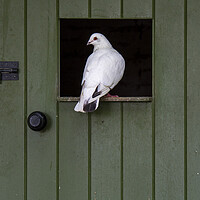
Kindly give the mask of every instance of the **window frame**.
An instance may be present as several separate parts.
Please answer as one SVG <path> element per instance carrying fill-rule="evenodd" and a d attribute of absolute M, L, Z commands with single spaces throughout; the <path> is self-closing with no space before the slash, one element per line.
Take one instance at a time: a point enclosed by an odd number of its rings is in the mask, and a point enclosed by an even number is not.
<path fill-rule="evenodd" d="M 154 34 L 155 34 L 154 27 L 154 19 L 152 18 L 147 18 L 145 19 L 150 19 L 152 22 L 152 96 L 126 97 L 108 97 L 104 96 L 100 98 L 100 101 L 107 102 L 145 102 L 151 102 L 153 101 L 154 91 L 154 59 L 155 61 L 154 54 Z M 60 102 L 75 102 L 79 101 L 80 97 L 76 97 L 68 96 L 66 97 L 60 96 L 60 20 L 63 18 L 59 19 L 58 28 L 59 28 L 58 33 L 59 31 L 58 44 L 58 58 L 59 62 L 58 66 L 58 86 L 57 101 Z M 87 19 L 89 18 L 85 18 L 83 19 Z M 130 19 L 133 20 L 135 19 Z"/>

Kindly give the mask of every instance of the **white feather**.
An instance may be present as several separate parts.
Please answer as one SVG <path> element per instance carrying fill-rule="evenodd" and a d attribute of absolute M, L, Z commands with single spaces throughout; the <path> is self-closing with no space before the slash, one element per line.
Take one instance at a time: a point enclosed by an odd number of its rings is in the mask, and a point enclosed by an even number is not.
<path fill-rule="evenodd" d="M 93 111 L 96 110 L 99 104 L 99 98 L 107 94 L 110 90 L 114 88 L 121 79 L 123 75 L 125 67 L 125 62 L 123 58 L 112 46 L 107 39 L 103 35 L 98 33 L 94 33 L 89 39 L 88 43 L 94 45 L 94 50 L 92 54 L 88 58 L 85 67 L 84 71 L 81 86 L 82 84 L 82 89 L 79 102 L 76 105 L 74 110 L 78 112 L 91 112 L 84 110 L 84 106 L 97 100 L 96 105 Z M 94 94 L 95 91 L 100 92 L 100 94 L 96 96 Z M 98 38 L 95 40 L 93 39 Z"/>

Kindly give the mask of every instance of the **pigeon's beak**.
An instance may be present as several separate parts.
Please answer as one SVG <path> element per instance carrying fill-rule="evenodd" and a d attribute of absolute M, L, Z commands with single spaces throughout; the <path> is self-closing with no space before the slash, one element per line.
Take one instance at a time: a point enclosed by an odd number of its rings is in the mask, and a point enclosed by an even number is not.
<path fill-rule="evenodd" d="M 87 44 L 88 45 L 89 45 L 94 41 L 91 41 L 89 40 Z"/>

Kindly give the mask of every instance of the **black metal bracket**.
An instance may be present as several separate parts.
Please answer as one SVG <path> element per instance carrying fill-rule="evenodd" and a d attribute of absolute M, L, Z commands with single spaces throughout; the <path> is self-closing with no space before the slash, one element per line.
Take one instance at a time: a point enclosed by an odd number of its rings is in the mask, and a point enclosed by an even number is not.
<path fill-rule="evenodd" d="M 17 61 L 0 61 L 0 81 L 3 80 L 19 80 L 19 74 L 18 76 L 19 66 L 19 62 Z"/>

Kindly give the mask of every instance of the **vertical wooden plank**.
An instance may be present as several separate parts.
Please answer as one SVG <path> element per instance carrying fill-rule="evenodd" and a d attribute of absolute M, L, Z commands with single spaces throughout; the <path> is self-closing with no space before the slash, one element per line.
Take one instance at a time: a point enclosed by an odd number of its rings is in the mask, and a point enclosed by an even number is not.
<path fill-rule="evenodd" d="M 123 121 L 124 125 L 123 136 L 123 159 L 124 167 L 123 165 L 124 176 L 123 180 L 124 184 L 124 200 L 135 199 L 152 199 L 152 122 L 151 103 L 125 103 L 123 111 L 124 111 Z"/>
<path fill-rule="evenodd" d="M 152 18 L 152 1 L 148 0 L 123 0 L 123 17 L 126 18 Z"/>
<path fill-rule="evenodd" d="M 81 199 L 85 200 L 89 199 L 90 193 L 89 195 L 90 188 L 88 185 L 88 172 L 90 173 L 88 167 L 89 160 L 88 156 L 91 153 L 89 148 L 88 129 L 90 129 L 88 122 L 88 115 L 81 113 L 76 113 L 74 110 L 75 103 L 69 102 L 59 105 L 60 120 L 59 125 L 59 174 L 59 199 L 64 200 L 68 198 L 72 200 Z M 88 8 L 89 5 L 87 0 L 81 1 L 77 0 L 73 1 L 69 1 L 59 0 L 59 14 L 60 18 L 87 18 L 89 13 Z"/>
<path fill-rule="evenodd" d="M 117 200 L 121 199 L 121 122 L 121 114 L 120 103 L 116 103 L 101 102 L 98 110 L 91 114 L 91 199 L 113 199 Z M 93 0 L 91 3 L 91 18 L 121 18 L 121 1 L 106 0 L 102 1 Z"/>
<path fill-rule="evenodd" d="M 92 113 L 91 120 L 91 194 L 92 199 L 110 199 L 121 200 L 121 182 L 120 184 L 121 176 L 121 120 L 120 116 L 121 112 L 120 107 L 120 103 L 116 103 L 100 102 L 100 106 L 96 112 Z"/>
<path fill-rule="evenodd" d="M 3 12 L 4 14 L 4 0 L 1 0 L 0 3 L 0 20 L 1 18 L 0 23 L 0 31 L 1 29 L 0 34 L 0 51 L 1 61 L 3 58 L 3 45 L 4 45 L 3 40 L 4 36 L 3 38 L 4 32 L 3 33 L 4 28 L 3 30 L 4 25 L 3 20 L 4 22 L 3 18 L 4 18 Z"/>
<path fill-rule="evenodd" d="M 121 198 L 121 134 L 121 118 L 120 103 L 105 103 L 101 102 L 100 106 L 96 112 L 91 114 L 91 198 L 94 199 L 116 199 L 116 200 Z M 120 1 L 115 2 L 111 0 L 107 1 L 98 1 L 94 0 L 91 4 L 91 18 L 120 18 L 121 14 Z"/>
<path fill-rule="evenodd" d="M 72 200 L 81 199 L 85 200 L 90 198 L 89 197 L 90 186 L 88 189 L 88 172 L 90 173 L 88 164 L 89 160 L 88 155 L 90 155 L 90 152 L 88 140 L 88 129 L 90 128 L 88 124 L 88 115 L 81 113 L 76 113 L 74 110 L 75 103 L 66 102 L 66 103 L 60 104 L 59 109 L 60 116 L 59 129 L 59 157 L 60 155 L 59 164 L 59 199 L 64 200 L 68 198 Z M 59 0 L 59 18 L 87 18 L 89 13 L 89 3 L 87 0 L 81 1 L 78 0 L 72 1 Z"/>
<path fill-rule="evenodd" d="M 20 67 L 19 80 L 17 81 L 0 81 L 0 151 L 0 199 L 19 200 L 24 199 L 24 127 L 24 0 L 0 0 L 0 61 L 19 61 L 19 69 Z"/>
<path fill-rule="evenodd" d="M 63 0 L 59 0 L 59 17 L 62 18 L 87 18 L 88 16 L 88 0 L 69 0 L 71 1 Z"/>
<path fill-rule="evenodd" d="M 56 84 L 57 62 L 57 41 L 56 8 L 56 1 L 46 0 L 37 1 L 27 0 L 27 13 L 28 17 L 27 22 L 27 29 L 28 34 L 27 39 L 27 52 L 28 56 L 27 60 L 28 64 L 28 114 L 38 110 L 46 113 L 48 122 L 47 127 L 45 130 L 39 133 L 28 129 L 28 173 L 27 178 L 28 186 L 28 200 L 43 199 L 55 200 L 56 196 Z"/>
<path fill-rule="evenodd" d="M 152 172 L 153 171 L 152 166 L 152 136 L 152 107 L 151 103 L 123 103 L 123 194 L 124 200 L 135 199 L 152 199 L 152 181 L 153 177 Z M 133 0 L 135 1 L 127 0 L 123 0 L 123 18 L 152 18 L 152 1 L 144 0 Z"/>
<path fill-rule="evenodd" d="M 187 122 L 187 127 L 188 155 L 188 159 L 187 163 L 188 169 L 188 182 L 187 186 L 188 190 L 188 200 L 198 199 L 200 195 L 199 187 L 200 183 L 200 134 L 199 136 L 200 128 L 199 120 L 200 118 L 200 105 L 199 101 L 200 97 L 200 80 L 199 76 L 200 72 L 199 64 L 200 60 L 199 56 L 200 52 L 200 43 L 199 45 L 200 37 L 200 23 L 199 19 L 200 15 L 199 9 L 200 5 L 200 1 L 192 0 L 187 2 L 188 6 L 187 11 L 188 12 L 187 19 L 187 43 L 188 41 L 187 50 L 188 59 L 187 64 L 187 104 L 187 114 L 188 114 L 187 118 L 188 124 Z"/>
<path fill-rule="evenodd" d="M 155 3 L 155 137 L 155 171 L 156 175 L 155 180 L 156 181 L 155 192 L 156 199 L 166 200 L 171 199 L 182 200 L 184 196 L 184 0 L 170 1 L 166 1 L 156 0 Z"/>
<path fill-rule="evenodd" d="M 76 113 L 73 109 L 76 103 L 68 102 L 66 103 L 60 103 L 59 108 L 59 140 L 59 155 L 60 159 L 59 163 L 59 175 L 60 173 L 59 182 L 60 180 L 59 186 L 60 200 L 70 199 L 71 200 L 81 199 L 82 200 L 88 200 L 88 119 L 87 114 Z"/>
<path fill-rule="evenodd" d="M 92 0 L 91 7 L 91 14 L 92 18 L 120 18 L 121 14 L 121 9 L 120 4 L 121 6 L 121 1 L 119 0 L 116 1 L 112 0 L 100 0 L 102 1 L 96 0 Z"/>

